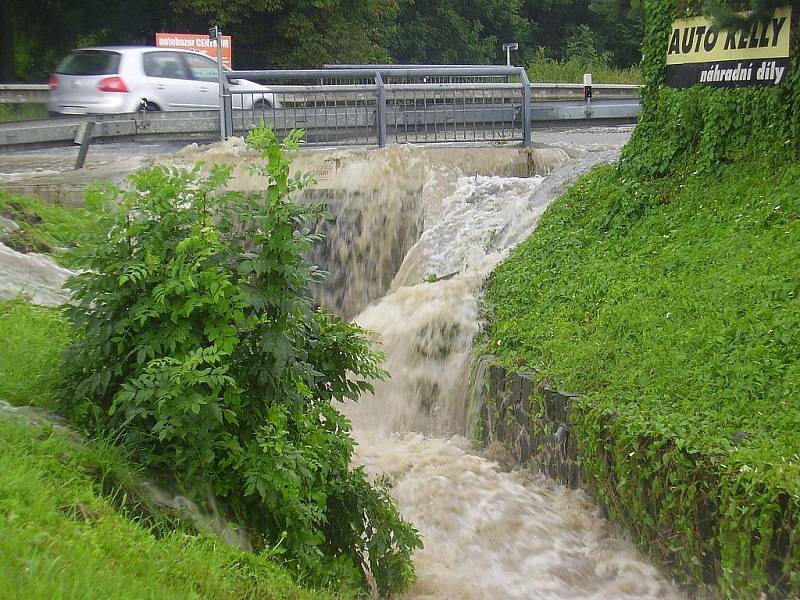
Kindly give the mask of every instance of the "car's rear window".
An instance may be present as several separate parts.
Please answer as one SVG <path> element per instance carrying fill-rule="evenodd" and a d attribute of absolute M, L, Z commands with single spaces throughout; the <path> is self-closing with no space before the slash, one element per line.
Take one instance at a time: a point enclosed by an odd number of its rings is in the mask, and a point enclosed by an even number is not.
<path fill-rule="evenodd" d="M 82 50 L 71 52 L 67 57 L 63 59 L 57 69 L 56 73 L 67 75 L 97 75 L 114 74 L 118 72 L 121 55 L 115 52 L 100 50 Z"/>

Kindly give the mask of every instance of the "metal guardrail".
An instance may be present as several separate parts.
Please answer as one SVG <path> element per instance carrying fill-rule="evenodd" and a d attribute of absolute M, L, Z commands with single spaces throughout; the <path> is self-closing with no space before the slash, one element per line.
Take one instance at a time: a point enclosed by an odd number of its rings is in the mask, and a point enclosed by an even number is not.
<path fill-rule="evenodd" d="M 170 137 L 185 140 L 207 140 L 219 137 L 219 111 L 178 111 L 174 112 L 139 113 L 108 115 L 88 115 L 37 120 L 0 123 L 0 148 L 9 148 L 29 146 L 47 146 L 80 143 L 80 133 L 87 122 L 95 123 L 92 133 L 92 139 L 139 140 Z"/>
<path fill-rule="evenodd" d="M 21 104 L 47 104 L 50 87 L 46 84 L 0 84 L 0 104 L 16 105 Z M 531 96 L 533 100 L 583 99 L 583 84 L 532 82 L 531 87 Z M 593 83 L 594 99 L 625 98 L 639 98 L 642 86 L 637 84 L 601 84 Z M 295 96 L 299 102 L 313 101 L 313 96 L 304 97 L 301 90 L 295 90 Z"/>
<path fill-rule="evenodd" d="M 528 144 L 533 123 L 554 124 L 592 119 L 607 122 L 632 121 L 638 114 L 638 101 L 591 105 L 591 111 L 576 103 L 532 101 L 537 89 L 545 89 L 545 84 L 530 84 L 523 68 L 493 66 L 401 68 L 392 67 L 346 68 L 299 71 L 237 71 L 228 73 L 228 79 L 244 78 L 260 80 L 269 84 L 269 93 L 232 91 L 228 88 L 225 98 L 226 134 L 242 135 L 263 120 L 283 134 L 294 128 L 305 129 L 307 144 L 385 144 L 390 142 L 517 141 Z M 166 137 L 183 140 L 207 140 L 218 138 L 220 133 L 220 111 L 187 111 L 183 112 L 147 112 L 118 115 L 88 115 L 41 120 L 0 123 L 0 148 L 7 148 L 87 142 L 85 132 L 88 121 L 94 123 L 91 133 L 92 139 L 143 140 Z M 573 93 L 573 98 L 582 97 L 583 86 L 562 84 L 551 87 L 555 94 Z M 21 93 L 31 85 L 0 85 L 0 94 Z M 41 85 L 32 91 L 46 97 L 48 86 Z M 275 107 L 265 100 L 277 98 Z"/>
<path fill-rule="evenodd" d="M 584 85 L 568 83 L 531 83 L 532 97 L 536 100 L 571 100 L 584 98 Z M 601 84 L 593 83 L 593 99 L 636 99 L 640 97 L 643 86 L 639 84 Z"/>
<path fill-rule="evenodd" d="M 225 118 L 227 135 L 243 134 L 261 122 L 271 123 L 280 134 L 298 126 L 306 129 L 306 143 L 349 144 L 377 143 L 382 148 L 389 140 L 419 143 L 462 140 L 481 141 L 514 140 L 526 145 L 530 144 L 531 122 L 530 84 L 524 68 L 499 66 L 403 68 L 375 66 L 368 68 L 351 68 L 285 71 L 235 71 L 227 73 L 228 80 L 245 79 L 265 82 L 282 101 L 279 107 L 263 101 L 260 93 L 225 89 Z M 294 95 L 298 84 L 306 100 L 300 103 Z M 343 100 L 335 95 L 346 91 L 352 96 Z M 274 85 L 283 81 L 292 82 L 290 86 Z M 241 106 L 245 110 L 235 111 L 233 106 Z"/>
<path fill-rule="evenodd" d="M 47 104 L 49 93 L 49 85 L 45 84 L 0 84 L 0 104 Z"/>
<path fill-rule="evenodd" d="M 219 111 L 199 111 L 121 114 L 117 115 L 95 115 L 0 123 L 0 151 L 29 147 L 46 147 L 79 143 L 80 127 L 89 121 L 95 122 L 92 138 L 96 141 L 145 141 L 171 139 L 186 141 L 208 141 L 220 138 Z M 607 105 L 593 103 L 590 115 L 586 114 L 585 106 L 563 102 L 533 103 L 531 112 L 532 126 L 555 126 L 595 124 L 614 124 L 634 122 L 639 111 L 638 102 Z M 463 132 L 454 134 L 448 131 L 447 139 L 473 140 L 472 134 Z M 395 136 L 393 132 L 388 140 L 405 141 L 405 128 L 401 127 Z M 438 138 L 427 141 L 446 141 L 443 131 L 438 131 Z M 373 137 L 363 143 L 376 144 Z M 429 127 L 427 134 L 432 138 L 434 133 Z M 295 109 L 282 109 L 285 114 Z M 332 139 L 331 145 L 340 143 Z"/>

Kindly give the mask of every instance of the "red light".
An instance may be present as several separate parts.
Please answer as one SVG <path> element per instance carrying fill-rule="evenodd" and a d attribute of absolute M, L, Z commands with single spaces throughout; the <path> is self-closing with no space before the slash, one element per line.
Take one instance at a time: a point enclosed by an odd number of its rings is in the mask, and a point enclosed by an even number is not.
<path fill-rule="evenodd" d="M 99 82 L 98 89 L 99 91 L 108 92 L 120 92 L 125 93 L 129 91 L 123 80 L 119 77 L 116 76 L 103 79 Z"/>
<path fill-rule="evenodd" d="M 57 75 L 52 73 L 49 77 L 49 84 L 50 90 L 54 91 L 58 89 L 59 84 L 59 80 Z"/>

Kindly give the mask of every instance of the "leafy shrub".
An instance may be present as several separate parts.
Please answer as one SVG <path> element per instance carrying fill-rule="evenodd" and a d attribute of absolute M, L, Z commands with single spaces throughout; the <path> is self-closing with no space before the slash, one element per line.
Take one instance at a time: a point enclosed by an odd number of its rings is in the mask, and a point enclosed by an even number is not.
<path fill-rule="evenodd" d="M 592 73 L 594 83 L 623 84 L 638 84 L 642 80 L 637 66 L 625 68 L 614 67 L 610 63 L 610 56 L 606 53 L 595 51 L 591 53 L 569 55 L 561 60 L 547 56 L 546 49 L 539 47 L 534 60 L 530 62 L 527 69 L 530 80 L 534 82 L 561 83 L 583 83 L 583 74 Z"/>
<path fill-rule="evenodd" d="M 132 175 L 130 192 L 110 187 L 100 195 L 118 208 L 105 212 L 105 237 L 92 246 L 84 260 L 91 268 L 70 281 L 77 303 L 69 312 L 82 338 L 68 350 L 63 407 L 85 428 L 117 431 L 121 441 L 139 448 L 140 459 L 151 468 L 166 471 L 198 494 L 213 493 L 224 501 L 231 515 L 247 524 L 260 548 L 279 544 L 286 561 L 316 582 L 366 586 L 370 575 L 383 595 L 404 590 L 415 578 L 409 554 L 421 544 L 415 530 L 400 517 L 383 481 L 370 486 L 362 469 L 350 468 L 353 447 L 348 420 L 331 405 L 372 389 L 369 380 L 384 377 L 380 355 L 370 351 L 365 331 L 315 308 L 306 287 L 323 274 L 302 257 L 319 238 L 313 231 L 324 207 L 294 203 L 289 196 L 309 183 L 307 175 L 289 176 L 290 162 L 301 135 L 293 132 L 281 144 L 271 130 L 259 129 L 252 132 L 247 142 L 260 152 L 263 162 L 252 170 L 267 181 L 263 193 L 227 191 L 231 167 L 216 166 L 204 177 L 198 164 L 192 171 L 158 166 Z"/>

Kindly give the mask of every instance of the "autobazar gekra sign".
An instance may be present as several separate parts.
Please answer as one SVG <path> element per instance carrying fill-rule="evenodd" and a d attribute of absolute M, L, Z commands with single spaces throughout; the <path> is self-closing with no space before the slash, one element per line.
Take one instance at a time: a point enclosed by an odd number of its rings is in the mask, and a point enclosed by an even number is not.
<path fill-rule="evenodd" d="M 735 87 L 753 85 L 778 85 L 786 79 L 789 66 L 789 56 L 791 17 L 791 7 L 777 9 L 767 21 L 756 23 L 748 29 L 741 31 L 727 31 L 714 29 L 709 18 L 701 17 L 674 20 L 667 51 L 666 83 L 672 87 L 683 88 L 697 84 L 718 87 Z"/>

